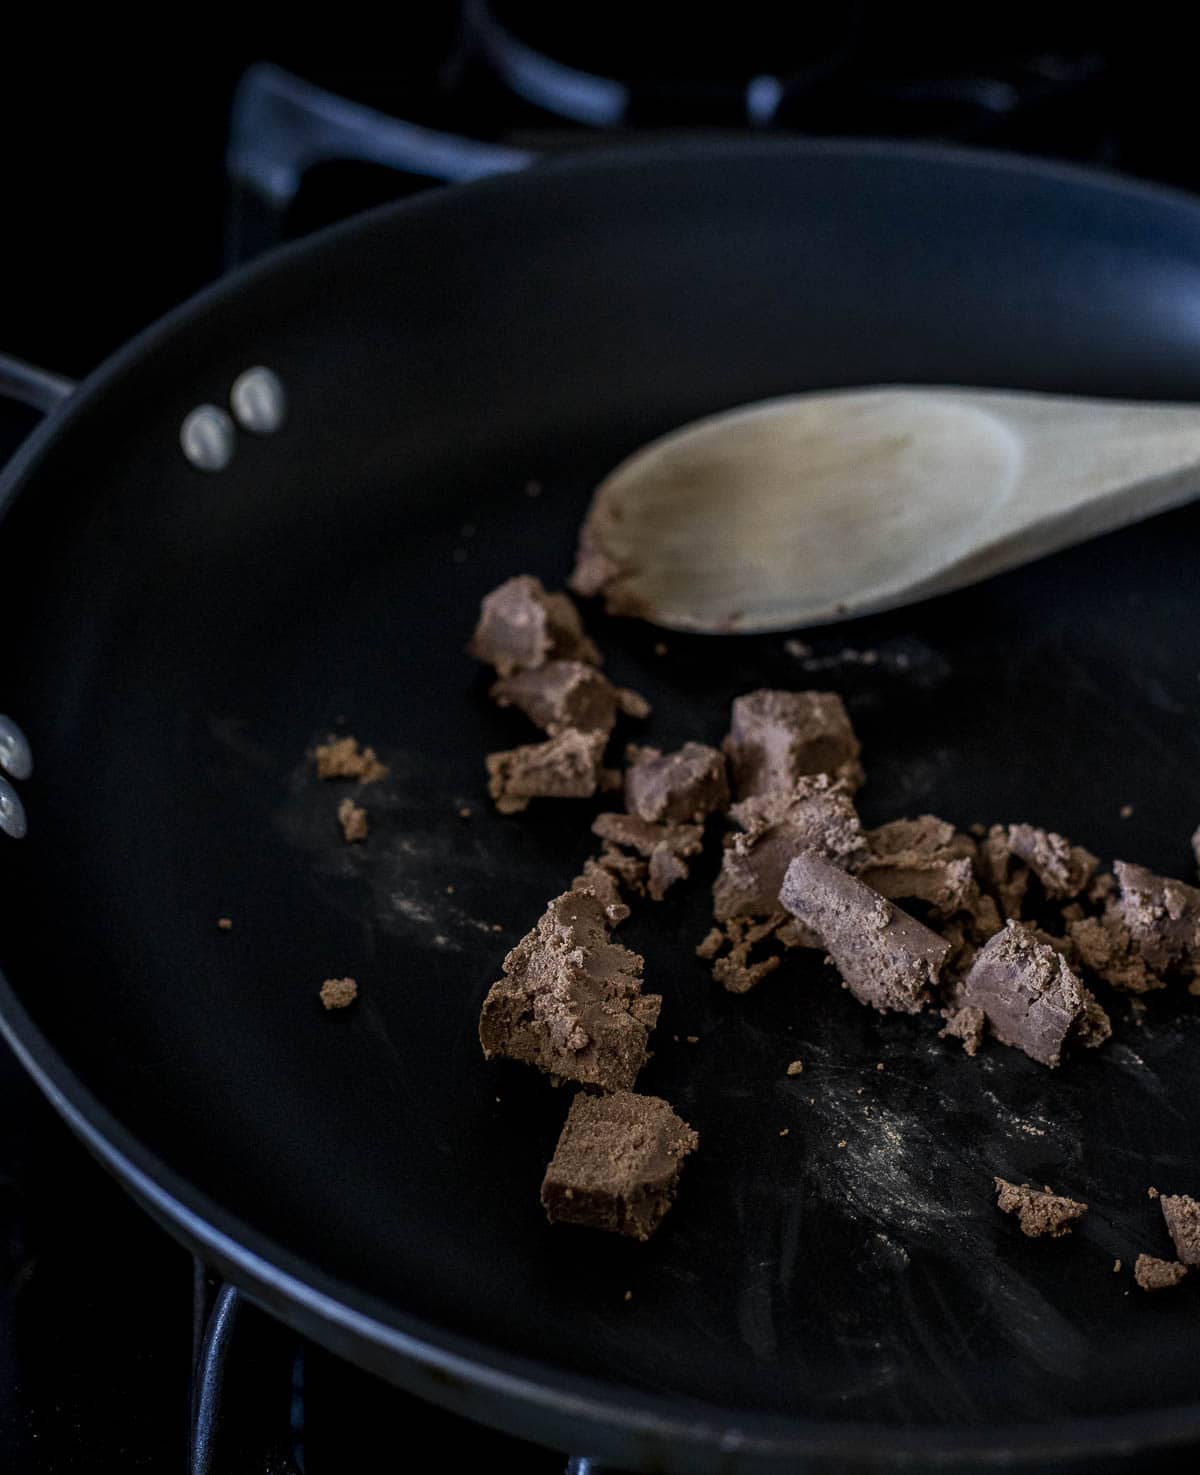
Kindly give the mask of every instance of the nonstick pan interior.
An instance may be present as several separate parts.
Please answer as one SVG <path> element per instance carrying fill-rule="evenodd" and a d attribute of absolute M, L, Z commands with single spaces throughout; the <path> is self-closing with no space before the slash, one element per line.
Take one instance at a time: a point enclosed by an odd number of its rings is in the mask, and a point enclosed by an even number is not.
<path fill-rule="evenodd" d="M 666 1001 L 642 1089 L 667 1096 L 702 1135 L 676 1210 L 646 1247 L 547 1226 L 537 1188 L 569 1099 L 530 1072 L 483 1064 L 474 1031 L 479 1003 L 507 951 L 589 854 L 589 804 L 546 805 L 507 820 L 489 812 L 482 754 L 533 736 L 518 716 L 496 710 L 464 648 L 481 594 L 516 571 L 562 583 L 591 486 L 640 441 L 697 414 L 791 389 L 909 379 L 1185 399 L 1200 395 L 1200 212 L 1181 201 L 1062 175 L 894 150 L 742 148 L 593 161 L 434 199 L 328 236 L 186 311 L 102 374 L 9 479 L 15 499 L 0 530 L 1 703 L 30 733 L 37 761 L 26 841 L 0 846 L 0 963 L 21 1013 L 8 1015 L 72 1093 L 79 1081 L 145 1151 L 194 1189 L 202 1218 L 384 1322 L 432 1328 L 499 1368 L 536 1367 L 543 1382 L 618 1409 L 672 1408 L 703 1442 L 733 1428 L 864 1439 L 881 1453 L 953 1437 L 994 1447 L 1020 1428 L 1153 1415 L 1171 1432 L 1197 1415 L 1195 1288 L 1147 1298 L 1112 1263 L 1168 1249 L 1148 1187 L 1200 1189 L 1194 1110 L 1200 1004 L 1174 990 L 1139 1014 L 1113 999 L 1114 1042 L 1052 1073 L 996 1045 L 972 1062 L 937 1036 L 937 1018 L 882 1018 L 854 1004 L 812 957 L 794 958 L 747 998 L 726 997 L 691 952 L 707 928 L 709 864 L 661 906 L 641 906 L 622 931 Z M 876 649 L 875 667 L 840 658 L 810 674 L 779 638 L 687 638 L 585 612 L 614 678 L 647 694 L 655 714 L 637 735 L 662 746 L 721 737 L 732 696 L 758 685 L 814 685 L 843 693 L 865 746 L 864 820 L 933 811 L 957 822 L 1031 820 L 1097 850 L 1185 876 L 1200 805 L 1195 628 L 1200 515 L 1188 509 L 946 599 L 808 637 L 820 654 Z M 254 362 L 274 367 L 288 388 L 292 416 L 279 436 L 241 439 L 230 470 L 203 478 L 178 455 L 178 422 Z M 305 753 L 332 730 L 375 744 L 392 776 L 360 794 L 373 823 L 367 846 L 342 846 L 333 814 L 343 791 L 315 781 Z M 1052 1185 L 1093 1205 L 1082 1227 L 1063 1243 L 1024 1242 L 992 1204 L 991 1174 Z M 355 1010 L 328 1017 L 315 998 L 321 979 L 346 974 L 363 990 Z M 346 1345 L 402 1378 L 400 1357 Z"/>

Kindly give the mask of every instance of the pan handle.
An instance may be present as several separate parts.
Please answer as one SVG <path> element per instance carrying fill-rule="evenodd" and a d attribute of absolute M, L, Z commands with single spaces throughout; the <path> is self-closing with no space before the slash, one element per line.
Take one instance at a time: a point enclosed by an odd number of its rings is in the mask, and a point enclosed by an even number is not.
<path fill-rule="evenodd" d="M 27 739 L 12 719 L 0 714 L 0 834 L 19 839 L 26 835 L 27 823 L 25 809 L 15 787 L 9 780 L 24 780 L 30 777 L 33 766 L 32 753 Z M 43 414 L 49 413 L 69 396 L 75 387 L 72 381 L 16 358 L 0 354 L 0 397 L 14 400 Z"/>
<path fill-rule="evenodd" d="M 236 85 L 225 164 L 233 189 L 226 244 L 227 265 L 235 265 L 282 241 L 286 212 L 296 198 L 305 172 L 319 162 L 364 161 L 442 182 L 464 182 L 529 166 L 537 156 L 530 151 L 444 133 L 409 123 L 324 90 L 270 63 L 251 65 Z"/>

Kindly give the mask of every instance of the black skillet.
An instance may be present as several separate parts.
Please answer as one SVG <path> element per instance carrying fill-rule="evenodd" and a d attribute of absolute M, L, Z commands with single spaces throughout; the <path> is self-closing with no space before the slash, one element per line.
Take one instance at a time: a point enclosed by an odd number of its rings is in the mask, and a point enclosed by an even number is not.
<path fill-rule="evenodd" d="M 484 1065 L 474 1033 L 478 1005 L 504 954 L 589 853 L 588 804 L 547 805 L 507 820 L 488 812 L 481 755 L 532 734 L 486 701 L 486 680 L 462 652 L 481 594 L 519 570 L 562 583 L 591 486 L 619 458 L 658 432 L 715 409 L 808 387 L 922 380 L 1153 398 L 1200 398 L 1200 205 L 1160 191 L 1003 159 L 872 145 L 745 143 L 591 156 L 387 209 L 269 258 L 174 313 L 101 368 L 32 436 L 0 487 L 0 706 L 27 730 L 35 756 L 25 840 L 0 839 L 0 1012 L 7 1037 L 65 1117 L 156 1217 L 265 1305 L 321 1341 L 435 1400 L 528 1436 L 651 1469 L 874 1468 L 1111 1457 L 1200 1439 L 1200 1285 L 1155 1298 L 1130 1288 L 1133 1256 L 1169 1249 L 1147 1187 L 1200 1190 L 1200 1001 L 1173 993 L 1137 1016 L 1114 1000 L 1115 1041 L 1053 1074 L 997 1045 L 970 1062 L 926 1018 L 880 1017 L 853 1004 L 813 959 L 795 960 L 748 997 L 724 996 L 690 953 L 706 926 L 706 878 L 626 924 L 666 1002 L 644 1088 L 674 1101 L 704 1141 L 663 1232 L 645 1247 L 545 1224 L 536 1191 L 568 1099 L 532 1073 Z M 821 685 L 844 693 L 866 748 L 865 819 L 931 810 L 959 822 L 1026 819 L 1183 876 L 1200 805 L 1198 511 L 1185 510 L 939 601 L 816 635 L 827 670 L 806 672 L 781 638 L 685 638 L 586 612 L 614 675 L 650 696 L 655 743 L 720 737 L 732 695 L 757 685 Z M 282 432 L 239 436 L 227 471 L 204 476 L 180 454 L 180 422 L 255 364 L 277 371 L 291 406 Z M 392 776 L 364 794 L 374 833 L 361 849 L 339 844 L 335 787 L 315 783 L 304 752 L 330 730 L 375 743 Z M 991 1174 L 1051 1184 L 1093 1205 L 1071 1240 L 1027 1242 L 992 1207 Z M 321 979 L 345 973 L 362 984 L 355 1010 L 326 1016 L 315 997 Z M 844 646 L 881 652 L 874 668 L 838 658 Z"/>

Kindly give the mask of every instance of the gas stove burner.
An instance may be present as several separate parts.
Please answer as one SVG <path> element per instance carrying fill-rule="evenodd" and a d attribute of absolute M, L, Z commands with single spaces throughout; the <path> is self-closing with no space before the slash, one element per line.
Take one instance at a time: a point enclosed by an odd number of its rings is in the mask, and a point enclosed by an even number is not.
<path fill-rule="evenodd" d="M 621 130 L 661 126 L 779 129 L 825 134 L 925 137 L 1023 148 L 1087 158 L 1100 120 L 1086 106 L 1104 81 L 1104 60 L 1090 47 L 1047 45 L 1043 32 L 1012 18 L 987 48 L 946 31 L 937 18 L 905 17 L 902 27 L 856 3 L 820 17 L 805 12 L 802 24 L 776 6 L 740 6 L 736 25 L 654 29 L 644 7 L 613 6 L 589 21 L 576 11 L 501 0 L 468 0 L 463 12 L 466 44 L 513 97 L 541 115 L 590 129 Z"/>
<path fill-rule="evenodd" d="M 527 5 L 489 6 L 485 0 L 469 0 L 464 9 L 464 29 L 468 40 L 514 96 L 557 118 L 592 128 L 610 129 L 672 123 L 765 127 L 775 125 L 781 100 L 834 74 L 851 59 L 858 32 L 858 6 L 846 6 L 835 24 L 806 18 L 806 42 L 800 46 L 768 24 L 751 26 L 749 47 L 723 36 L 710 47 L 703 44 L 709 33 L 700 28 L 686 42 L 646 26 L 644 13 L 622 26 L 620 6 L 589 29 L 573 10 L 566 25 L 563 12 Z M 577 54 L 594 58 L 590 68 L 566 59 Z M 594 69 L 611 66 L 611 74 Z M 786 66 L 768 66 L 768 59 Z"/>

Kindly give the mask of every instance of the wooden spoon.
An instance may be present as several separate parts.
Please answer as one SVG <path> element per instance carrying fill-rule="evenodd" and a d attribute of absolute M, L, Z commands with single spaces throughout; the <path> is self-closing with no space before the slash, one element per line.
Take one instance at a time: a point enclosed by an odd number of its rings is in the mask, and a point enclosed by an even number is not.
<path fill-rule="evenodd" d="M 956 588 L 1187 501 L 1200 493 L 1200 408 L 953 388 L 885 387 L 798 395 L 743 407 L 688 424 L 633 454 L 599 485 L 583 527 L 572 587 L 581 594 L 604 593 L 610 612 L 636 615 L 669 628 L 719 632 L 763 632 L 826 622 L 897 606 Z"/>

